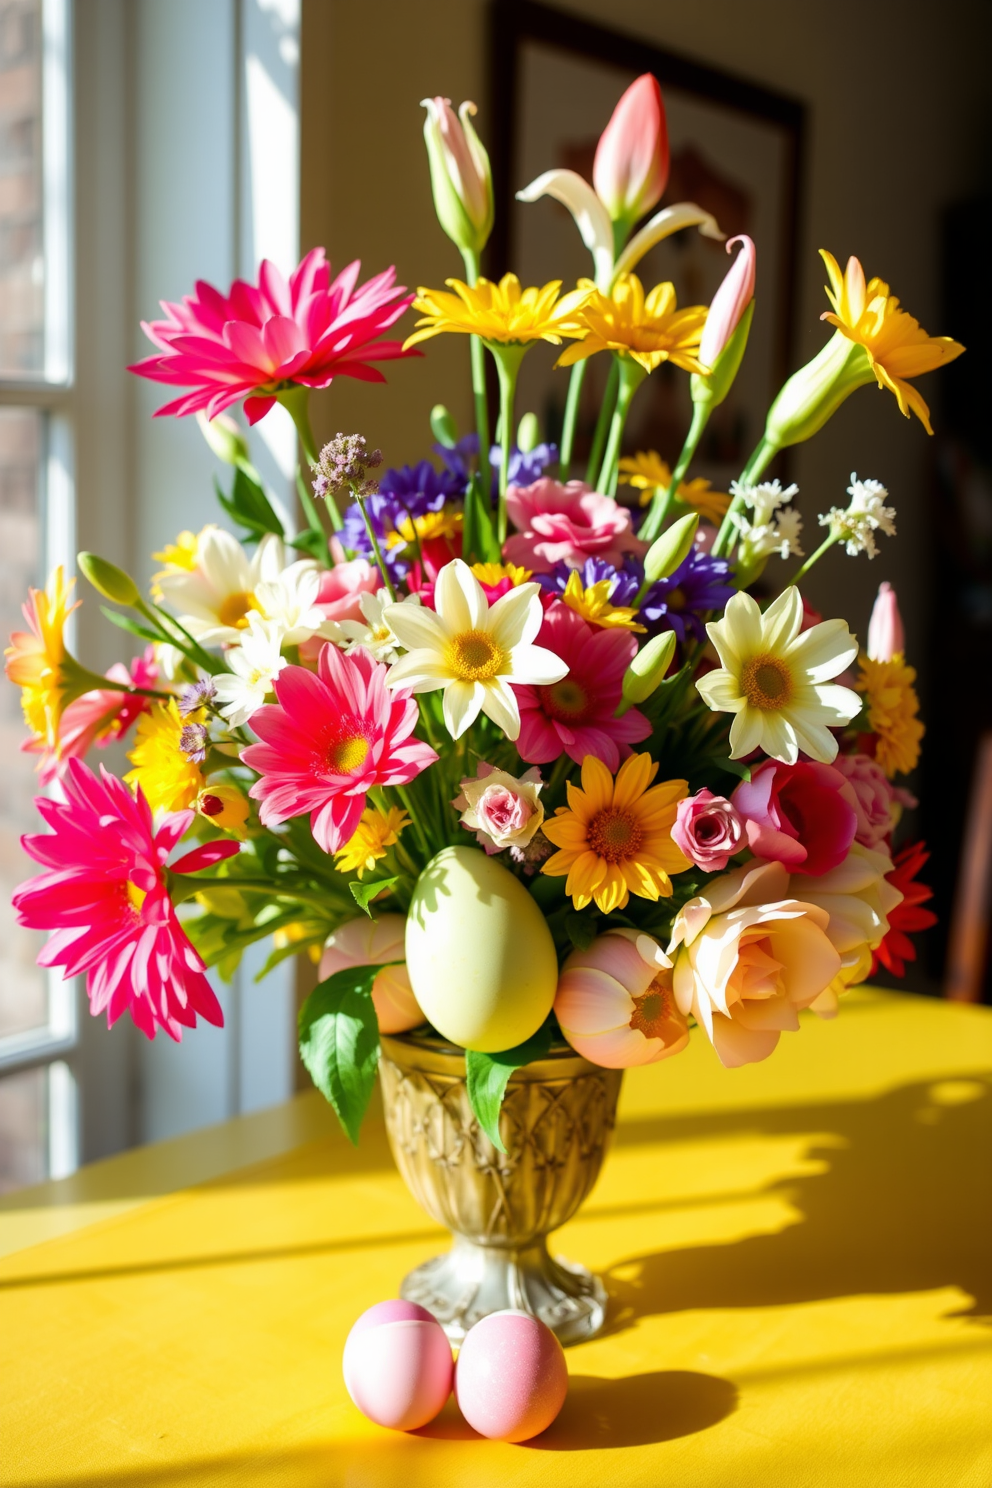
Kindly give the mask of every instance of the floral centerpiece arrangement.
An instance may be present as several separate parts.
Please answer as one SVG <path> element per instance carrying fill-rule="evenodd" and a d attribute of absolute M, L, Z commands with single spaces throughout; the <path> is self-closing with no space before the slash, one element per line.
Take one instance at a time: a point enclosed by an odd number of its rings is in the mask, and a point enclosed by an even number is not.
<path fill-rule="evenodd" d="M 664 1060 L 704 1037 L 727 1067 L 767 1058 L 804 1009 L 832 1017 L 843 992 L 882 964 L 898 974 L 915 953 L 906 933 L 930 923 L 920 842 L 894 845 L 923 731 L 894 592 L 883 583 L 863 647 L 842 618 L 821 619 L 803 598 L 804 578 L 832 547 L 873 558 L 896 513 L 879 481 L 852 476 L 846 498 L 819 517 L 823 539 L 792 573 L 782 562 L 805 557 L 797 488 L 766 477 L 777 452 L 812 437 L 857 388 L 878 384 L 930 431 L 928 409 L 912 379 L 960 355 L 959 343 L 926 334 L 881 280 L 826 254 L 829 339 L 775 396 L 759 444 L 726 495 L 689 473 L 707 421 L 741 371 L 755 305 L 756 247 L 747 236 L 727 242 L 730 269 L 710 305 L 677 306 L 672 284 L 642 285 L 636 270 L 647 251 L 669 233 L 698 230 L 719 241 L 720 225 L 690 202 L 655 210 L 666 186 L 668 152 L 660 88 L 648 75 L 627 90 L 599 143 L 591 185 L 571 171 L 550 170 L 519 194 L 528 203 L 550 195 L 569 208 L 592 258 L 592 275 L 568 290 L 479 275 L 494 210 L 488 158 L 471 122 L 475 106 L 428 99 L 425 131 L 437 217 L 462 254 L 465 277 L 407 294 L 390 268 L 362 284 L 356 262 L 334 277 L 319 247 L 286 280 L 271 263 L 224 294 L 206 283 L 145 328 L 156 352 L 132 370 L 182 391 L 159 414 L 198 417 L 211 448 L 232 469 L 221 518 L 164 549 L 147 598 L 128 574 L 94 554 L 79 555 L 81 573 L 113 607 L 106 615 L 144 648 L 99 677 L 65 648 L 74 581 L 57 571 L 29 600 L 7 653 L 46 789 L 36 803 L 46 829 L 23 840 L 42 870 L 14 896 L 21 924 L 51 933 L 39 960 L 86 978 L 91 1008 L 112 1022 L 126 1010 L 148 1036 L 223 1020 L 206 968 L 228 977 L 251 942 L 273 938 L 268 964 L 304 952 L 324 962 L 299 1020 L 302 1058 L 354 1141 L 373 1088 L 381 1035 L 426 1028 L 466 1054 L 468 1094 L 480 1127 L 501 1151 L 500 1106 L 509 1076 L 565 1042 L 594 1065 L 615 1069 Z M 308 395 L 343 376 L 381 383 L 381 363 L 418 357 L 438 335 L 464 336 L 477 426 L 463 435 L 442 406 L 432 413 L 433 457 L 392 469 L 357 433 L 314 445 Z M 279 403 L 293 416 L 303 450 L 297 527 L 272 503 L 228 408 L 239 402 L 250 425 Z M 682 450 L 624 455 L 624 425 L 640 385 L 667 361 L 688 378 L 693 414 Z M 514 404 L 519 365 L 538 341 L 554 344 L 571 380 L 557 449 Z M 589 358 L 607 359 L 610 373 L 587 463 L 576 468 L 576 422 Z M 121 779 L 83 763 L 90 749 L 128 738 L 131 768 Z M 486 359 L 496 363 L 500 408 L 487 405 Z M 411 307 L 419 317 L 404 337 L 384 338 Z"/>

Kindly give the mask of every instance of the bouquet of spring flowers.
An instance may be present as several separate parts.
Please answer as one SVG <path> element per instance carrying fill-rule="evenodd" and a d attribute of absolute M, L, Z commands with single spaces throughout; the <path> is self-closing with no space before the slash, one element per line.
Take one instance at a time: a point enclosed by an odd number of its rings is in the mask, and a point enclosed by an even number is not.
<path fill-rule="evenodd" d="M 80 554 L 80 571 L 114 607 L 107 617 L 145 643 L 137 658 L 98 677 L 66 651 L 73 584 L 59 570 L 24 606 L 28 625 L 6 652 L 47 790 L 36 803 L 47 830 L 23 841 L 43 871 L 16 891 L 19 922 L 51 933 L 40 961 L 86 977 L 92 1012 L 130 1016 L 149 1036 L 222 1019 L 206 968 L 230 975 L 248 944 L 272 937 L 271 964 L 302 952 L 321 962 L 321 979 L 299 1016 L 301 1056 L 354 1140 L 370 1096 L 382 1034 L 424 1028 L 466 1051 L 469 1094 L 481 1126 L 499 1146 L 499 1106 L 509 1073 L 561 1040 L 603 1067 L 637 1066 L 678 1054 L 694 1026 L 728 1067 L 766 1058 L 806 1008 L 831 1017 L 843 992 L 882 965 L 898 973 L 915 953 L 906 933 L 930 924 L 921 843 L 893 846 L 923 731 L 894 593 L 883 583 L 864 650 L 841 618 L 821 619 L 802 598 L 804 576 L 834 546 L 872 559 L 895 514 L 882 484 L 853 476 L 846 501 L 819 517 L 823 539 L 782 587 L 767 564 L 803 556 L 796 488 L 764 477 L 778 451 L 812 437 L 855 389 L 878 383 L 930 430 L 928 410 L 911 379 L 958 356 L 960 344 L 926 334 L 881 281 L 826 254 L 829 339 L 776 395 L 759 445 L 726 495 L 689 472 L 706 423 L 740 372 L 755 304 L 756 246 L 743 236 L 711 305 L 678 306 L 670 282 L 645 289 L 635 271 L 645 252 L 667 234 L 697 229 L 720 240 L 719 224 L 691 202 L 655 211 L 666 184 L 668 153 L 660 88 L 646 75 L 625 93 L 598 145 L 592 185 L 568 170 L 548 171 L 519 195 L 564 202 L 592 255 L 592 275 L 570 290 L 479 277 L 480 256 L 494 221 L 489 161 L 465 105 L 429 99 L 425 133 L 437 217 L 463 257 L 464 277 L 408 295 L 389 270 L 361 284 L 356 263 L 333 279 L 321 248 L 310 252 L 287 282 L 271 264 L 224 295 L 207 283 L 145 328 L 157 351 L 133 371 L 184 390 L 160 414 L 196 417 L 232 479 L 218 495 L 227 523 L 178 534 L 144 598 L 129 575 L 94 554 Z M 391 469 L 360 435 L 338 435 L 318 451 L 309 426 L 308 394 L 343 375 L 379 383 L 381 361 L 419 356 L 432 337 L 466 337 L 477 428 L 462 436 L 443 407 L 432 413 L 433 458 Z M 683 448 L 670 468 L 654 450 L 623 458 L 624 423 L 640 385 L 667 361 L 689 378 L 693 414 Z M 250 425 L 280 402 L 294 418 L 303 452 L 298 529 L 274 507 L 227 407 L 241 400 Z M 518 367 L 537 341 L 553 343 L 571 380 L 557 449 L 514 407 Z M 595 355 L 611 368 L 585 473 L 572 470 L 582 376 Z M 131 770 L 121 779 L 83 763 L 89 749 L 129 736 Z M 405 340 L 382 338 L 411 306 L 420 316 Z M 487 405 L 486 358 L 498 371 L 499 421 Z"/>

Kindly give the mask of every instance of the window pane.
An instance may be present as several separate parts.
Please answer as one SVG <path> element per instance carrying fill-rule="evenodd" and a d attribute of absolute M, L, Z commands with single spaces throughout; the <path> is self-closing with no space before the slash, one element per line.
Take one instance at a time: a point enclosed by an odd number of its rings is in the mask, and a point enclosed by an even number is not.
<path fill-rule="evenodd" d="M 0 1193 L 29 1184 L 44 1181 L 48 1168 L 48 1071 L 44 1066 L 0 1078 Z"/>
<path fill-rule="evenodd" d="M 17 927 L 10 899 L 13 889 L 36 868 L 20 847 L 20 834 L 40 828 L 31 800 L 37 790 L 36 757 L 20 749 L 26 737 L 17 687 L 0 677 L 0 1037 L 45 1025 L 48 1021 L 46 975 L 34 964 L 44 936 Z M 32 409 L 0 409 L 0 635 L 5 643 L 11 631 L 25 626 L 19 609 L 30 585 L 38 583 L 42 561 L 38 494 L 43 435 L 43 418 Z"/>
<path fill-rule="evenodd" d="M 15 377 L 43 371 L 44 277 L 42 186 L 41 0 L 0 0 L 0 375 Z"/>

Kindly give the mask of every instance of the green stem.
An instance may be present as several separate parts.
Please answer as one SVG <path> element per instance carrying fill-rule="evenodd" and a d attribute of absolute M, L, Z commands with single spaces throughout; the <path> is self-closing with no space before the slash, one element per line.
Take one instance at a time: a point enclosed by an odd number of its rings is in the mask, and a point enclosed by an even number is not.
<path fill-rule="evenodd" d="M 741 486 L 755 483 L 779 451 L 779 447 L 764 436 L 750 458 L 739 480 Z M 734 498 L 723 521 L 711 551 L 713 557 L 725 556 L 733 544 L 736 528 L 733 518 L 742 508 L 744 504 L 743 496 L 739 493 Z"/>
<path fill-rule="evenodd" d="M 500 395 L 501 466 L 499 480 L 499 500 L 497 518 L 497 538 L 501 551 L 506 539 L 507 525 L 506 496 L 514 425 L 513 421 L 515 389 L 521 356 L 497 355 L 495 358 L 498 372 Z"/>
<path fill-rule="evenodd" d="M 627 358 L 617 358 L 615 363 L 619 366 L 617 400 L 611 423 L 609 438 L 596 488 L 613 497 L 617 486 L 619 458 L 624 428 L 634 394 L 647 374 L 638 364 Z"/>
<path fill-rule="evenodd" d="M 411 801 L 409 793 L 403 786 L 393 786 L 407 813 L 411 820 L 411 824 L 420 844 L 422 850 L 427 860 L 433 856 L 429 843 L 425 835 L 416 810 Z"/>
<path fill-rule="evenodd" d="M 825 540 L 805 561 L 790 581 L 792 585 L 797 585 L 802 578 L 809 572 L 817 561 L 839 540 L 840 533 L 831 532 Z"/>
<path fill-rule="evenodd" d="M 572 367 L 564 415 L 559 456 L 559 481 L 568 482 L 573 450 L 576 426 L 580 405 L 582 388 L 588 365 L 587 357 Z"/>
<path fill-rule="evenodd" d="M 277 393 L 277 400 L 287 409 L 296 427 L 305 458 L 311 469 L 318 465 L 319 455 L 309 418 L 309 388 L 295 385 Z M 324 498 L 333 531 L 342 530 L 343 522 L 333 496 L 328 492 Z"/>
<path fill-rule="evenodd" d="M 595 430 L 586 473 L 586 484 L 597 490 L 603 449 L 613 411 L 619 383 L 618 361 L 614 358 L 608 378 Z"/>
<path fill-rule="evenodd" d="M 484 346 L 479 337 L 472 334 L 470 341 L 471 370 L 477 434 L 479 443 L 479 471 L 482 478 L 484 492 L 488 500 L 491 487 L 491 472 L 489 460 L 490 436 Z M 467 282 L 471 288 L 476 285 L 479 275 L 479 257 L 473 250 L 463 248 L 462 253 Z"/>
<path fill-rule="evenodd" d="M 659 536 L 672 504 L 693 458 L 712 411 L 712 404 L 698 402 L 693 405 L 692 421 L 667 491 L 658 488 L 638 535 L 644 541 L 650 542 Z"/>
<path fill-rule="evenodd" d="M 366 509 L 365 499 L 355 494 L 357 503 L 361 512 L 370 541 L 374 556 L 386 589 L 392 602 L 396 603 L 396 593 L 385 566 L 375 531 Z"/>
<path fill-rule="evenodd" d="M 549 799 L 555 794 L 562 785 L 567 775 L 575 764 L 568 755 L 563 751 L 556 762 L 545 788 Z"/>

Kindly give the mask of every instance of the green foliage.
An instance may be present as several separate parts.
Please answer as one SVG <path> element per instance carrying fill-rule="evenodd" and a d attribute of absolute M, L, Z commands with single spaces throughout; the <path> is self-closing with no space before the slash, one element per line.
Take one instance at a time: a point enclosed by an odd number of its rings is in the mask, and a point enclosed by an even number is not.
<path fill-rule="evenodd" d="M 467 1091 L 470 1105 L 482 1130 L 499 1152 L 507 1151 L 499 1134 L 499 1115 L 507 1084 L 512 1073 L 517 1069 L 546 1056 L 550 1047 L 551 1037 L 551 1025 L 546 1022 L 530 1039 L 512 1049 L 495 1053 L 484 1053 L 471 1050 L 466 1050 Z"/>
<path fill-rule="evenodd" d="M 244 529 L 241 541 L 257 541 L 268 532 L 283 537 L 283 527 L 262 486 L 248 476 L 241 467 L 235 467 L 232 491 L 227 496 L 215 478 L 214 484 L 218 502 L 227 514 Z"/>
<path fill-rule="evenodd" d="M 464 499 L 463 550 L 466 563 L 483 562 L 499 563 L 501 559 L 500 546 L 493 526 L 491 502 L 488 494 L 484 489 L 481 477 L 477 472 L 472 478 Z"/>
<path fill-rule="evenodd" d="M 299 1047 L 302 1060 L 314 1083 L 334 1109 L 350 1141 L 357 1146 L 359 1131 L 372 1094 L 380 1048 L 378 1025 L 371 997 L 372 984 L 381 966 L 357 966 L 341 970 L 319 983 L 303 1004 L 299 1016 Z"/>
<path fill-rule="evenodd" d="M 364 883 L 357 880 L 350 882 L 348 886 L 357 905 L 372 919 L 370 906 L 372 901 L 382 892 L 393 887 L 399 880 L 396 875 L 385 879 L 373 880 Z"/>
<path fill-rule="evenodd" d="M 574 949 L 581 950 L 587 950 L 599 932 L 598 916 L 588 911 L 584 913 L 571 909 L 565 912 L 565 930 Z"/>

